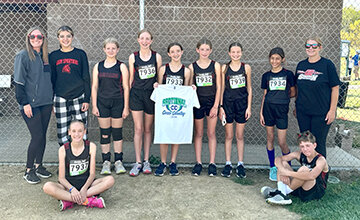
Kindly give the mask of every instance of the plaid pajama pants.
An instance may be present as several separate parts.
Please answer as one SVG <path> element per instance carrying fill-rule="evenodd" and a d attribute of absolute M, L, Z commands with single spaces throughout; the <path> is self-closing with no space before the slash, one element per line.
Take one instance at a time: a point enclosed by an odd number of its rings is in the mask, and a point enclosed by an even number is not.
<path fill-rule="evenodd" d="M 68 132 L 69 126 L 72 120 L 80 120 L 84 122 L 86 128 L 87 126 L 87 119 L 88 111 L 84 112 L 81 111 L 81 108 L 84 101 L 84 94 L 74 99 L 70 99 L 68 100 L 61 97 L 55 95 L 54 100 L 54 110 L 56 118 L 57 126 L 57 130 L 58 142 L 60 146 L 64 145 L 65 143 L 69 142 Z M 85 134 L 84 137 L 85 141 L 87 138 L 87 134 Z"/>

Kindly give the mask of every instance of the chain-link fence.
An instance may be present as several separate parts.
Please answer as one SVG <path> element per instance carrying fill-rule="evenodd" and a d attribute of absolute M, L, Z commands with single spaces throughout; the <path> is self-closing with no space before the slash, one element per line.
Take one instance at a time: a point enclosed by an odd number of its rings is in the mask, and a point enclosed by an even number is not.
<path fill-rule="evenodd" d="M 58 48 L 56 32 L 61 25 L 69 25 L 75 31 L 74 46 L 84 49 L 87 53 L 91 70 L 95 63 L 103 59 L 102 44 L 104 39 L 111 36 L 117 38 L 121 45 L 118 59 L 127 63 L 128 56 L 138 49 L 136 37 L 141 23 L 154 34 L 153 49 L 162 55 L 164 63 L 170 62 L 166 50 L 169 43 L 176 41 L 182 44 L 184 48 L 183 63 L 190 64 L 198 58 L 195 48 L 196 43 L 204 36 L 214 43 L 211 58 L 221 63 L 228 63 L 227 47 L 233 42 L 240 42 L 244 48 L 242 61 L 251 65 L 253 93 L 252 117 L 248 122 L 245 129 L 245 164 L 264 165 L 268 164 L 265 147 L 266 143 L 266 132 L 259 122 L 259 113 L 263 91 L 260 87 L 261 75 L 270 69 L 268 54 L 273 47 L 280 46 L 285 50 L 286 58 L 285 68 L 295 71 L 298 62 L 307 57 L 303 46 L 305 38 L 315 35 L 320 37 L 323 42 L 322 56 L 329 58 L 334 62 L 339 71 L 343 84 L 340 91 L 340 101 L 336 119 L 332 126 L 328 136 L 328 159 L 333 167 L 360 168 L 360 97 L 360 82 L 355 80 L 354 68 L 350 79 L 347 71 L 349 56 L 354 56 L 356 50 L 360 49 L 360 2 L 355 0 L 324 0 L 314 1 L 292 0 L 251 0 L 247 1 L 225 0 L 134 0 L 128 1 L 94 0 L 88 1 L 76 0 L 10 1 L 2 0 L 0 4 L 0 18 L 1 22 L 0 37 L 0 150 L 2 154 L 0 162 L 20 162 L 24 160 L 29 139 L 29 133 L 18 109 L 11 80 L 13 72 L 13 62 L 15 54 L 24 47 L 25 34 L 28 28 L 35 25 L 41 26 L 47 31 L 50 52 Z M 47 152 L 44 158 L 49 162 L 56 162 L 56 126 L 53 116 L 49 126 Z M 298 129 L 297 121 L 292 114 L 295 102 L 291 101 L 290 106 L 287 140 L 292 150 L 296 149 L 295 142 Z M 216 162 L 224 163 L 224 129 L 219 122 L 216 130 L 218 143 Z M 125 120 L 124 129 L 124 139 L 128 146 L 125 150 L 132 155 L 133 124 L 131 117 Z M 181 148 L 180 151 L 186 151 L 186 158 L 177 158 L 180 164 L 194 161 L 193 147 L 189 145 Z M 91 140 L 98 140 L 98 125 L 95 117 L 90 116 L 89 131 Z M 158 148 L 155 144 L 151 153 L 158 156 Z M 142 1 L 144 5 L 144 17 L 139 9 Z M 126 162 L 132 162 L 133 158 L 129 157 Z M 347 54 L 340 49 L 349 49 Z M 276 152 L 281 150 L 276 146 Z"/>

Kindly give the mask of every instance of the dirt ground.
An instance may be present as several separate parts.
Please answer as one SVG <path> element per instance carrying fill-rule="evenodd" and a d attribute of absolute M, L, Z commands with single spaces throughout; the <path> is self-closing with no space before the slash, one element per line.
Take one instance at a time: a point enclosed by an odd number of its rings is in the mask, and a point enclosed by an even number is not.
<path fill-rule="evenodd" d="M 241 185 L 228 178 L 224 178 L 219 175 L 215 177 L 207 177 L 207 170 L 199 177 L 190 176 L 190 168 L 181 168 L 179 176 L 174 177 L 167 175 L 160 177 L 142 174 L 135 178 L 128 175 L 114 175 L 116 183 L 113 188 L 102 194 L 106 204 L 106 209 L 90 209 L 80 206 L 60 212 L 58 206 L 58 201 L 43 193 L 42 186 L 47 181 L 57 181 L 57 175 L 36 185 L 30 185 L 22 178 L 24 167 L 20 166 L 0 166 L 0 219 L 276 219 L 300 219 L 299 215 L 289 212 L 286 208 L 266 204 L 260 193 L 260 189 L 263 185 L 276 186 L 268 180 L 266 172 L 247 172 L 247 178 L 254 183 L 250 185 Z M 56 173 L 57 167 L 48 167 L 51 172 Z"/>

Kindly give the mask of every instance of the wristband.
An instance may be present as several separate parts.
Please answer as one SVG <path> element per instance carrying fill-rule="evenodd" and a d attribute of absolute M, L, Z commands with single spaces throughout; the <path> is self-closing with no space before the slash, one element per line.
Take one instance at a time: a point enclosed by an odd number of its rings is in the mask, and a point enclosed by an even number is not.
<path fill-rule="evenodd" d="M 73 185 L 69 190 L 70 194 L 71 192 L 74 187 Z"/>

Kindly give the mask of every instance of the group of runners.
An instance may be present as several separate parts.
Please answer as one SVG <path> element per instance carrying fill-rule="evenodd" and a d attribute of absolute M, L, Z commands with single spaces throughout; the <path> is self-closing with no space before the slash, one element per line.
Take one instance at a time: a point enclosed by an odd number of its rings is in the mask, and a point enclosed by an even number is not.
<path fill-rule="evenodd" d="M 113 141 L 114 155 L 114 170 L 117 175 L 127 172 L 123 165 L 123 140 L 122 129 L 123 121 L 131 112 L 134 123 L 134 145 L 136 161 L 129 172 L 130 176 L 138 176 L 141 171 L 146 174 L 153 173 L 149 159 L 155 108 L 151 96 L 154 90 L 161 84 L 168 84 L 176 86 L 190 86 L 195 90 L 200 105 L 193 110 L 195 130 L 194 141 L 196 163 L 191 171 L 194 176 L 200 175 L 203 167 L 201 157 L 205 118 L 207 123 L 206 131 L 210 155 L 208 169 L 208 176 L 216 176 L 215 154 L 217 142 L 215 132 L 216 125 L 219 117 L 225 127 L 225 166 L 220 175 L 230 178 L 232 171 L 231 152 L 235 120 L 235 132 L 238 154 L 238 160 L 235 171 L 238 178 L 246 178 L 243 160 L 244 156 L 244 126 L 251 116 L 252 97 L 251 66 L 241 61 L 243 46 L 237 42 L 232 43 L 228 49 L 230 60 L 227 64 L 221 65 L 209 57 L 212 51 L 212 43 L 204 37 L 196 44 L 196 51 L 199 55 L 198 60 L 185 67 L 180 60 L 184 50 L 180 43 L 171 43 L 166 51 L 171 60 L 167 65 L 162 65 L 162 56 L 151 49 L 154 36 L 147 30 L 142 30 L 138 34 L 139 51 L 130 55 L 128 64 L 129 68 L 116 58 L 120 48 L 119 42 L 114 38 L 109 38 L 104 41 L 103 48 L 106 58 L 94 66 L 91 87 L 88 60 L 85 51 L 72 46 L 74 32 L 69 26 L 61 26 L 56 34 L 61 48 L 48 55 L 46 34 L 40 27 L 34 27 L 29 30 L 26 37 L 26 48 L 16 55 L 14 67 L 14 77 L 16 85 L 16 97 L 23 117 L 31 134 L 24 179 L 31 184 L 40 183 L 40 178 L 47 178 L 51 175 L 42 164 L 46 141 L 46 133 L 52 109 L 56 117 L 59 147 L 59 183 L 48 182 L 44 186 L 44 192 L 60 200 L 62 211 L 76 204 L 101 208 L 105 206 L 104 200 L 97 195 L 114 185 L 114 178 L 110 175 L 95 180 L 95 163 L 96 145 L 87 140 L 87 121 L 90 99 L 92 100 L 92 113 L 97 116 L 100 128 L 100 141 L 103 161 L 101 174 L 111 174 L 111 136 Z M 316 178 L 329 171 L 326 162 L 326 138 L 330 125 L 334 121 L 340 83 L 334 64 L 329 60 L 320 56 L 322 41 L 317 38 L 308 38 L 305 43 L 307 58 L 299 63 L 295 74 L 283 67 L 285 56 L 283 49 L 276 47 L 269 52 L 271 70 L 263 74 L 261 87 L 264 91 L 260 114 L 260 124 L 266 127 L 267 139 L 267 150 L 270 167 L 269 179 L 278 182 L 279 190 L 263 187 L 262 192 L 270 203 L 289 204 L 288 194 L 297 188 L 302 188 L 301 195 L 319 185 L 326 189 L 326 180 L 320 183 Z M 169 175 L 179 175 L 175 160 L 180 145 L 172 143 L 160 144 L 161 162 L 153 174 L 162 177 L 169 167 Z M 291 153 L 286 142 L 286 136 L 290 98 L 296 96 L 296 115 L 301 133 L 298 140 L 301 151 Z M 274 126 L 277 127 L 279 145 L 284 156 L 275 159 L 274 144 Z M 307 168 L 300 168 L 297 173 L 282 161 L 289 162 L 293 159 L 297 159 Z M 171 158 L 168 166 L 167 163 L 168 144 L 171 144 Z M 319 198 L 306 195 L 310 199 Z M 315 190 L 312 194 L 320 194 Z"/>

